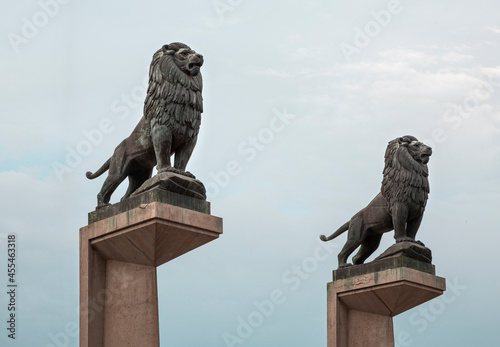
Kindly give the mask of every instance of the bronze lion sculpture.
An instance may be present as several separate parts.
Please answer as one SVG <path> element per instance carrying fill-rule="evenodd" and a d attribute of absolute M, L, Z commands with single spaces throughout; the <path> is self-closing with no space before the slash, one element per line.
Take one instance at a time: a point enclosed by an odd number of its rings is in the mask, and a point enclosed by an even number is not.
<path fill-rule="evenodd" d="M 432 153 L 432 149 L 419 141 L 414 136 L 405 136 L 390 141 L 385 153 L 385 164 L 381 191 L 367 206 L 352 217 L 350 221 L 341 226 L 338 230 L 328 237 L 322 234 L 319 238 L 323 241 L 330 241 L 349 229 L 347 241 L 338 255 L 339 268 L 348 266 L 347 260 L 351 253 L 355 251 L 357 247 L 361 246 L 358 252 L 353 258 L 353 265 L 362 264 L 379 246 L 383 233 L 393 230 L 396 242 L 413 242 L 424 246 L 421 242 L 414 240 L 421 223 L 429 193 L 428 170 L 427 164 Z"/>
<path fill-rule="evenodd" d="M 204 61 L 202 56 L 183 43 L 172 43 L 162 47 L 153 56 L 149 72 L 149 83 L 144 105 L 143 116 L 129 137 L 124 140 L 118 145 L 113 154 L 95 173 L 86 172 L 87 178 L 94 179 L 109 170 L 108 175 L 97 197 L 98 203 L 97 208 L 108 205 L 112 194 L 123 180 L 128 177 L 130 182 L 127 191 L 122 200 L 128 197 L 147 180 L 151 178 L 153 169 L 156 164 L 158 173 L 169 171 L 194 178 L 192 174 L 185 171 L 186 167 L 196 143 L 203 111 L 202 92 L 202 78 L 200 69 Z M 175 161 L 172 167 L 170 157 L 175 154 Z"/>

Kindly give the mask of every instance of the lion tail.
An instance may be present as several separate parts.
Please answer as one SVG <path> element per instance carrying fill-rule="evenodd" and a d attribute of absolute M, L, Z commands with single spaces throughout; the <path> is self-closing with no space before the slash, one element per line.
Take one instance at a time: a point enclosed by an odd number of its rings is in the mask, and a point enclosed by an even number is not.
<path fill-rule="evenodd" d="M 110 158 L 94 173 L 93 173 L 89 171 L 86 172 L 86 177 L 89 179 L 93 179 L 98 177 L 103 174 L 103 173 L 109 169 L 111 158 Z"/>
<path fill-rule="evenodd" d="M 329 241 L 337 237 L 349 229 L 349 226 L 350 222 L 351 221 L 347 222 L 343 225 L 336 231 L 331 235 L 327 237 L 324 235 L 320 235 L 320 239 L 323 241 Z"/>

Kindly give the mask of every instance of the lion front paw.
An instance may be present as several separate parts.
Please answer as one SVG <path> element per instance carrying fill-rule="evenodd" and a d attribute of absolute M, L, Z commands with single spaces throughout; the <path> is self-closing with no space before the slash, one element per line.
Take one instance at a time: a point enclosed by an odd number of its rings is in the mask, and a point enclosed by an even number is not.
<path fill-rule="evenodd" d="M 396 239 L 396 243 L 409 242 L 415 243 L 417 242 L 413 239 L 409 237 L 401 237 L 403 238 L 398 238 Z"/>
<path fill-rule="evenodd" d="M 184 171 L 174 167 L 168 167 L 158 170 L 158 173 L 170 172 L 173 173 L 188 177 L 194 179 L 196 178 L 193 174 L 187 171 Z"/>
<path fill-rule="evenodd" d="M 158 170 L 158 174 L 168 172 L 170 172 L 178 174 L 182 174 L 182 173 L 179 169 L 172 167 L 169 166 Z"/>
<path fill-rule="evenodd" d="M 193 174 L 188 171 L 184 171 L 186 172 L 181 172 L 181 174 L 190 178 L 194 179 L 196 178 Z"/>
<path fill-rule="evenodd" d="M 112 205 L 109 203 L 100 203 L 96 206 L 96 210 Z"/>
<path fill-rule="evenodd" d="M 425 244 L 422 242 L 409 237 L 402 237 L 404 238 L 396 239 L 396 243 L 407 242 L 414 243 L 419 245 L 423 247 L 425 247 Z"/>

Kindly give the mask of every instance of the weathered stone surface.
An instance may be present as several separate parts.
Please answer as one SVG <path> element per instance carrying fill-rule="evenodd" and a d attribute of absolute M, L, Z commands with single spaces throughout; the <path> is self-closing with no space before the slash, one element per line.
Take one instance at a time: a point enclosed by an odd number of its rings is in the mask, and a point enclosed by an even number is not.
<path fill-rule="evenodd" d="M 125 199 L 118 203 L 100 208 L 88 214 L 88 223 L 90 224 L 133 209 L 142 205 L 154 202 L 159 202 L 184 208 L 203 213 L 210 214 L 210 202 L 165 190 L 161 186 L 157 186 L 140 194 Z"/>
<path fill-rule="evenodd" d="M 327 347 L 389 347 L 394 346 L 394 337 L 392 317 L 419 305 L 442 294 L 446 288 L 445 279 L 437 276 L 404 266 L 373 271 L 341 278 L 335 277 L 338 273 L 349 269 L 362 268 L 366 269 L 373 265 L 386 261 L 394 261 L 394 259 L 386 259 L 379 262 L 351 267 L 334 271 L 334 281 L 327 284 L 327 309 L 328 313 L 327 328 L 328 337 L 327 342 Z M 403 256 L 396 259 L 406 259 Z M 414 262 L 414 259 L 406 258 Z"/>
<path fill-rule="evenodd" d="M 170 205 L 157 202 L 153 202 L 89 225 L 81 230 L 88 239 L 91 245 L 105 260 L 114 260 L 143 265 L 158 266 L 217 238 L 222 231 L 222 219 L 213 216 Z"/>
<path fill-rule="evenodd" d="M 408 268 L 435 275 L 435 266 L 432 264 L 411 258 L 404 255 L 400 255 L 378 260 L 365 264 L 350 266 L 338 269 L 333 271 L 333 279 L 334 281 L 381 271 L 398 268 Z"/>
<path fill-rule="evenodd" d="M 194 178 L 172 172 L 162 172 L 147 180 L 131 195 L 134 196 L 157 187 L 168 191 L 202 200 L 206 200 L 206 190 L 202 182 Z"/>
<path fill-rule="evenodd" d="M 422 245 L 412 242 L 400 242 L 402 243 L 397 243 L 391 246 L 379 256 L 375 260 L 375 261 L 393 257 L 399 257 L 404 256 L 424 262 L 428 263 L 432 263 L 432 253 L 430 249 Z"/>
<path fill-rule="evenodd" d="M 152 266 L 146 266 L 110 260 L 106 265 L 106 287 L 107 300 L 104 309 L 104 347 L 142 346 L 155 347 L 160 347 L 159 334 L 159 325 L 158 302 L 156 268 Z"/>

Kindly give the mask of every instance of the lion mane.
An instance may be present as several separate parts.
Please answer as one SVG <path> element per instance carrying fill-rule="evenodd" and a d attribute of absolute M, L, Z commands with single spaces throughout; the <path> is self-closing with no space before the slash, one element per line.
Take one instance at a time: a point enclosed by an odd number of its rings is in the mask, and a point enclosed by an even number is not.
<path fill-rule="evenodd" d="M 416 161 L 411 152 L 412 148 L 410 146 L 413 141 L 419 142 L 415 137 L 407 135 L 401 139 L 397 139 L 390 141 L 387 147 L 385 155 L 385 164 L 381 192 L 387 201 L 387 207 L 391 214 L 396 203 L 401 203 L 413 206 L 417 213 L 423 213 L 427 202 L 428 196 L 430 192 L 428 178 L 428 169 L 427 164 Z"/>
<path fill-rule="evenodd" d="M 152 59 L 149 72 L 149 84 L 144 105 L 144 114 L 146 121 L 146 126 L 154 127 L 156 124 L 165 125 L 174 131 L 178 135 L 186 136 L 190 138 L 197 136 L 200 126 L 203 109 L 202 88 L 202 76 L 200 72 L 195 76 L 189 75 L 178 66 L 173 54 L 181 48 L 190 49 L 187 45 L 180 43 L 172 43 L 168 45 L 168 50 L 162 48 L 155 52 Z"/>
<path fill-rule="evenodd" d="M 383 233 L 393 230 L 396 242 L 405 242 L 416 243 L 423 247 L 422 242 L 414 240 L 422 220 L 429 192 L 428 171 L 427 165 L 433 149 L 418 141 L 415 137 L 407 135 L 389 142 L 385 154 L 385 163 L 381 191 L 369 204 L 355 215 L 330 236 L 320 235 L 322 241 L 332 240 L 346 231 L 349 231 L 346 243 L 338 255 L 339 267 L 347 266 L 347 260 L 350 255 L 357 247 L 361 246 L 357 254 L 352 258 L 355 265 L 362 264 L 379 246 Z"/>

